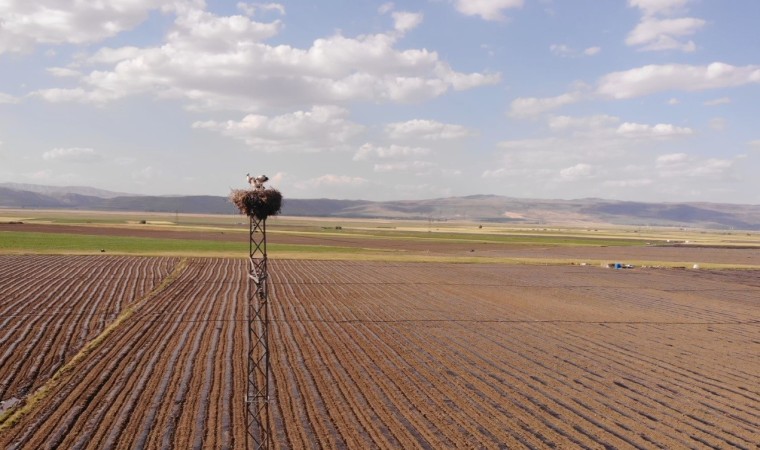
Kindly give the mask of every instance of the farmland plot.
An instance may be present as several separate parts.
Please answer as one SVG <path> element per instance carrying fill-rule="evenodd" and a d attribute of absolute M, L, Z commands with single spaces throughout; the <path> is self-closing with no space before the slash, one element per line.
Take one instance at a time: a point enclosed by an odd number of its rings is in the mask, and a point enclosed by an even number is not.
<path fill-rule="evenodd" d="M 757 448 L 760 425 L 760 289 L 757 272 L 703 272 L 655 270 L 618 271 L 576 266 L 521 266 L 302 261 L 271 261 L 273 432 L 276 448 L 652 448 Z M 0 432 L 0 448 L 243 448 L 245 436 L 246 264 L 243 260 L 193 259 L 171 285 L 144 303 L 15 425 Z"/>
<path fill-rule="evenodd" d="M 73 257 L 49 256 L 0 256 L 0 400 L 23 397 L 43 383 L 87 342 L 99 334 L 124 308 L 149 291 L 165 277 L 177 262 L 176 258 L 145 258 L 77 256 Z"/>
<path fill-rule="evenodd" d="M 734 272 L 733 284 L 724 284 L 683 271 L 622 271 L 575 267 L 526 267 L 303 262 L 287 261 L 277 263 L 274 281 L 275 334 L 276 440 L 281 448 L 331 447 L 336 448 L 466 448 L 573 447 L 600 448 L 683 447 L 756 448 L 760 426 L 760 322 L 760 289 L 751 285 L 758 273 Z"/>
<path fill-rule="evenodd" d="M 0 434 L 0 448 L 237 448 L 245 435 L 244 401 L 233 401 L 233 395 L 245 388 L 244 303 L 243 279 L 245 267 L 241 260 L 199 259 L 188 262 L 186 268 L 172 284 L 144 304 L 118 328 L 106 337 L 96 351 L 89 354 L 53 388 L 51 393 L 15 426 Z"/>

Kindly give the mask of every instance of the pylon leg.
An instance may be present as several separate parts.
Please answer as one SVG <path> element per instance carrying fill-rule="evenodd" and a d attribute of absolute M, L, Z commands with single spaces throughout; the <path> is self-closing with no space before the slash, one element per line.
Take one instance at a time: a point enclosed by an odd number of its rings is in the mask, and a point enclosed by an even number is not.
<path fill-rule="evenodd" d="M 250 255 L 248 301 L 248 336 L 249 340 L 246 406 L 248 434 L 246 446 L 249 449 L 269 449 L 271 438 L 269 400 L 269 390 L 270 368 L 268 337 L 268 323 L 269 319 L 267 281 L 266 226 L 266 220 L 250 217 L 250 238 L 249 251 Z"/>

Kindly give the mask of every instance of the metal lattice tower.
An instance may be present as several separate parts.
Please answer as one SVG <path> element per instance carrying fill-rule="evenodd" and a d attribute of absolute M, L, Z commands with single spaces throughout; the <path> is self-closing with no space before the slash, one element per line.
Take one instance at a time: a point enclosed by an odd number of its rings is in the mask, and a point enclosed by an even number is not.
<path fill-rule="evenodd" d="M 249 231 L 250 235 L 249 255 L 250 257 L 248 299 L 248 329 L 249 337 L 247 399 L 247 424 L 248 434 L 246 448 L 251 449 L 270 449 L 271 433 L 269 399 L 270 362 L 268 338 L 269 318 L 267 282 L 266 218 L 261 219 L 251 214 Z M 263 189 L 263 185 L 256 188 Z"/>

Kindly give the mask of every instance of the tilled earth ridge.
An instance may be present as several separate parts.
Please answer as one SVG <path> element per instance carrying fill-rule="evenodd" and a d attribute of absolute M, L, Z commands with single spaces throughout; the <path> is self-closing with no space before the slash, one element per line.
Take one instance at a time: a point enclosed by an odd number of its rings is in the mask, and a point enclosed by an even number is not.
<path fill-rule="evenodd" d="M 757 448 L 760 425 L 760 290 L 757 271 L 610 270 L 586 266 L 526 266 L 306 261 L 270 261 L 273 444 L 277 448 L 666 448 Z M 0 432 L 0 448 L 244 448 L 245 428 L 247 262 L 242 260 L 193 258 L 177 280 L 131 316 L 15 426 Z M 31 263 L 43 268 L 44 256 L 29 256 Z M 50 315 L 61 318 L 54 301 L 49 302 Z M 1 290 L 0 306 L 13 300 Z M 62 286 L 76 282 L 73 277 L 61 280 Z M 110 262 L 115 257 L 91 257 Z"/>

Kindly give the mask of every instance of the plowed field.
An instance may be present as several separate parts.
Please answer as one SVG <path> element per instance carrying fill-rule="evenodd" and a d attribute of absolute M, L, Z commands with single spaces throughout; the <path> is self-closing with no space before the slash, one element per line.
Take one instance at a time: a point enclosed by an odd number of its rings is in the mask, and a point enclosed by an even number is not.
<path fill-rule="evenodd" d="M 270 262 L 271 333 L 274 443 L 279 448 L 757 448 L 760 411 L 760 291 L 758 271 L 613 270 L 587 266 L 525 266 L 303 261 Z M 127 317 L 110 307 L 113 329 L 64 373 L 45 385 L 46 370 L 34 385 L 50 389 L 15 424 L 0 431 L 0 448 L 243 448 L 245 440 L 246 263 L 242 260 L 211 259 L 171 260 L 126 257 L 129 267 L 153 267 L 157 276 L 128 299 L 135 312 Z M 61 257 L 52 265 L 48 257 L 0 257 L 0 301 L 9 327 L 19 328 L 46 317 L 63 322 L 62 331 L 83 314 L 70 314 L 58 305 L 73 295 L 78 277 L 65 277 L 57 283 L 61 291 L 21 318 L 7 306 L 17 298 L 9 292 L 23 292 L 39 282 L 5 274 L 22 263 L 35 268 L 73 264 L 81 258 Z M 93 303 L 114 305 L 122 294 L 92 288 Z M 120 258 L 93 257 L 116 281 Z M 14 349 L 1 369 L 30 357 Z M 98 334 L 93 324 L 86 334 L 78 326 L 72 334 L 87 340 Z M 177 266 L 176 279 L 146 295 Z M 42 341 L 49 341 L 54 325 L 41 328 Z M 31 357 L 45 349 L 32 346 Z"/>

